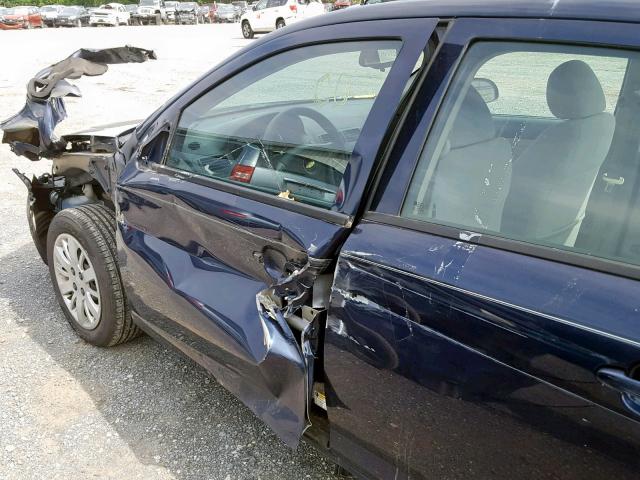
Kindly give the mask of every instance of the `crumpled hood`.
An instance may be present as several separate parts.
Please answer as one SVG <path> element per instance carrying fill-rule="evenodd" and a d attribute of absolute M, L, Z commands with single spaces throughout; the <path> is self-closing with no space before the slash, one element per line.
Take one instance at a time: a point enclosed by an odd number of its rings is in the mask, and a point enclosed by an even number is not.
<path fill-rule="evenodd" d="M 67 116 L 63 98 L 67 96 L 80 97 L 81 93 L 77 86 L 70 83 L 66 79 L 78 79 L 85 75 L 92 76 L 102 75 L 107 71 L 109 64 L 130 63 L 140 63 L 157 57 L 153 51 L 134 47 L 127 46 L 100 50 L 80 49 L 67 58 L 38 72 L 28 83 L 26 104 L 19 113 L 0 123 L 0 128 L 4 133 L 1 143 L 9 143 L 14 154 L 25 156 L 31 160 L 37 160 L 42 157 L 52 157 L 66 149 L 66 141 L 58 139 L 54 133 L 54 129 Z"/>

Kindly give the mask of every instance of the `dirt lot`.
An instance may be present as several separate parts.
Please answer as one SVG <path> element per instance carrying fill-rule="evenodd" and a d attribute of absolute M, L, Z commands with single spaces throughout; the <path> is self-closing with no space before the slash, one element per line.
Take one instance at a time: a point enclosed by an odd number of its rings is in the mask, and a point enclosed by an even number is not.
<path fill-rule="evenodd" d="M 332 478 L 333 467 L 305 444 L 293 453 L 245 408 L 201 369 L 146 337 L 110 350 L 94 348 L 77 339 L 58 308 L 45 266 L 41 263 L 31 242 L 25 218 L 26 189 L 11 171 L 12 166 L 28 173 L 47 171 L 50 162 L 35 162 L 16 158 L 4 144 L 0 148 L 0 299 L 0 479 L 73 479 L 94 478 L 225 479 L 253 478 L 304 479 Z M 57 131 L 64 134 L 84 127 L 128 119 L 141 119 L 183 87 L 234 51 L 248 44 L 237 25 L 178 26 L 63 29 L 1 32 L 0 119 L 4 119 L 23 106 L 26 81 L 39 69 L 61 59 L 81 47 L 107 47 L 127 44 L 156 50 L 159 60 L 145 64 L 113 66 L 104 76 L 79 80 L 85 98 L 68 101 L 69 118 Z"/>

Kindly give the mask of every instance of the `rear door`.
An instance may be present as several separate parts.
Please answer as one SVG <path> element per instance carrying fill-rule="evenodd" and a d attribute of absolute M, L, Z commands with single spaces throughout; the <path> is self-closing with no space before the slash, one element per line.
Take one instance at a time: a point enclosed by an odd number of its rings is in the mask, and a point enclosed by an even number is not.
<path fill-rule="evenodd" d="M 276 37 L 238 56 L 203 78 L 162 112 L 145 122 L 138 130 L 140 141 L 118 182 L 119 247 L 123 277 L 136 319 L 146 330 L 170 342 L 209 369 L 219 381 L 240 398 L 290 445 L 295 445 L 307 424 L 305 415 L 310 367 L 300 351 L 305 334 L 289 326 L 302 304 L 311 305 L 311 287 L 331 261 L 350 228 L 372 170 L 379 146 L 436 22 L 432 18 L 334 25 Z"/>
<path fill-rule="evenodd" d="M 569 479 L 638 478 L 640 438 L 640 258 L 638 254 L 638 138 L 640 58 L 636 25 L 550 20 L 459 19 L 453 24 L 402 128 L 368 212 L 345 243 L 338 261 L 325 341 L 325 364 L 332 448 L 358 472 L 378 478 L 556 478 Z M 524 149 L 518 148 L 519 137 L 505 138 L 501 115 L 517 115 L 525 125 L 546 124 Z M 481 77 L 503 86 L 505 95 L 494 102 L 473 87 Z M 603 229 L 602 219 L 619 223 Z"/>
<path fill-rule="evenodd" d="M 264 30 L 271 23 L 269 22 L 270 16 L 270 10 L 267 9 L 274 0 L 262 0 L 256 5 L 256 9 L 253 15 L 252 27 L 255 30 Z M 275 27 L 275 18 L 273 24 Z"/>

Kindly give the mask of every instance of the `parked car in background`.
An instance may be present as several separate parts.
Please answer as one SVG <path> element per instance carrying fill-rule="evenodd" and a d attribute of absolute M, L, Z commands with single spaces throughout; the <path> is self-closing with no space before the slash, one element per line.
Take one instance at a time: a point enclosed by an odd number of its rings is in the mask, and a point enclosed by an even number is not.
<path fill-rule="evenodd" d="M 137 4 L 124 4 L 124 7 L 126 11 L 130 14 L 130 19 L 132 19 L 135 14 L 136 14 L 138 6 Z"/>
<path fill-rule="evenodd" d="M 214 23 L 216 18 L 217 3 L 216 2 L 208 4 L 204 5 L 202 5 L 207 7 L 207 12 L 205 20 L 208 23 Z"/>
<path fill-rule="evenodd" d="M 46 5 L 39 8 L 40 13 L 45 26 L 50 27 L 56 27 L 56 20 L 58 16 L 62 11 L 65 7 L 62 5 Z"/>
<path fill-rule="evenodd" d="M 109 3 L 102 5 L 96 9 L 91 11 L 89 20 L 90 26 L 98 26 L 102 25 L 113 26 L 126 25 L 130 24 L 131 18 L 130 13 L 125 8 L 123 4 L 117 3 Z"/>
<path fill-rule="evenodd" d="M 139 6 L 136 13 L 132 19 L 132 23 L 139 25 L 148 25 L 153 24 L 158 25 L 168 23 L 169 20 L 164 0 L 140 0 Z"/>
<path fill-rule="evenodd" d="M 331 10 L 339 10 L 347 8 L 353 5 L 351 0 L 336 0 L 333 5 L 333 9 Z"/>
<path fill-rule="evenodd" d="M 6 9 L 0 21 L 0 28 L 1 30 L 43 28 L 45 26 L 38 8 L 33 6 L 19 6 Z"/>
<path fill-rule="evenodd" d="M 178 1 L 165 1 L 164 4 L 166 13 L 167 21 L 171 23 L 175 23 L 175 16 L 176 8 L 179 3 Z"/>
<path fill-rule="evenodd" d="M 200 5 L 199 8 L 200 13 L 202 20 L 203 18 L 203 23 L 212 23 L 212 21 L 210 15 L 210 9 L 209 5 Z"/>
<path fill-rule="evenodd" d="M 88 26 L 89 24 L 90 15 L 86 8 L 81 6 L 70 6 L 64 8 L 58 15 L 56 22 L 57 25 L 63 27 L 67 26 L 70 27 L 77 27 Z"/>
<path fill-rule="evenodd" d="M 233 1 L 231 4 L 239 10 L 240 15 L 244 14 L 248 9 L 249 11 L 249 6 L 247 1 Z"/>
<path fill-rule="evenodd" d="M 244 38 L 253 38 L 255 33 L 267 33 L 306 18 L 317 16 L 325 13 L 323 4 L 318 0 L 312 0 L 299 2 L 298 0 L 260 0 L 253 9 L 246 12 L 241 16 L 241 27 Z"/>
<path fill-rule="evenodd" d="M 176 24 L 197 24 L 204 23 L 204 19 L 200 10 L 199 5 L 195 2 L 180 2 L 176 8 Z"/>
<path fill-rule="evenodd" d="M 236 7 L 231 4 L 227 4 L 219 3 L 217 7 L 216 14 L 215 18 L 217 23 L 234 23 L 239 21 L 241 15 Z"/>

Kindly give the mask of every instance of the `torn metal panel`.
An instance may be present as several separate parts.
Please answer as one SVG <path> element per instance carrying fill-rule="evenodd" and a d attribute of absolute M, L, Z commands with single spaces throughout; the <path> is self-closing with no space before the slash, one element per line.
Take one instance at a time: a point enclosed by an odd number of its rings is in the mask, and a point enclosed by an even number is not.
<path fill-rule="evenodd" d="M 315 291 L 316 280 L 329 265 L 331 260 L 314 258 L 310 255 L 311 243 L 322 248 L 333 241 L 342 227 L 287 211 L 275 216 L 270 213 L 271 207 L 238 197 L 231 205 L 226 193 L 154 171 L 140 168 L 140 162 L 129 162 L 118 181 L 115 198 L 120 214 L 118 228 L 119 262 L 130 305 L 144 321 L 143 327 L 148 330 L 155 328 L 168 333 L 168 340 L 201 363 L 290 446 L 295 446 L 309 424 L 308 413 L 312 381 L 320 328 L 331 277 L 323 277 L 321 290 Z M 314 234 L 301 237 L 300 231 Z"/>
<path fill-rule="evenodd" d="M 153 51 L 134 47 L 126 46 L 106 49 L 80 49 L 65 59 L 40 71 L 28 82 L 26 104 L 19 113 L 0 123 L 0 128 L 4 133 L 2 142 L 10 144 L 12 150 L 18 155 L 24 156 L 34 161 L 42 157 L 52 157 L 65 151 L 67 147 L 66 139 L 58 139 L 54 132 L 56 127 L 67 115 L 63 98 L 67 96 L 80 97 L 81 93 L 77 86 L 67 81 L 67 79 L 78 79 L 84 76 L 95 76 L 105 74 L 109 64 L 132 63 L 140 63 L 157 57 Z"/>

